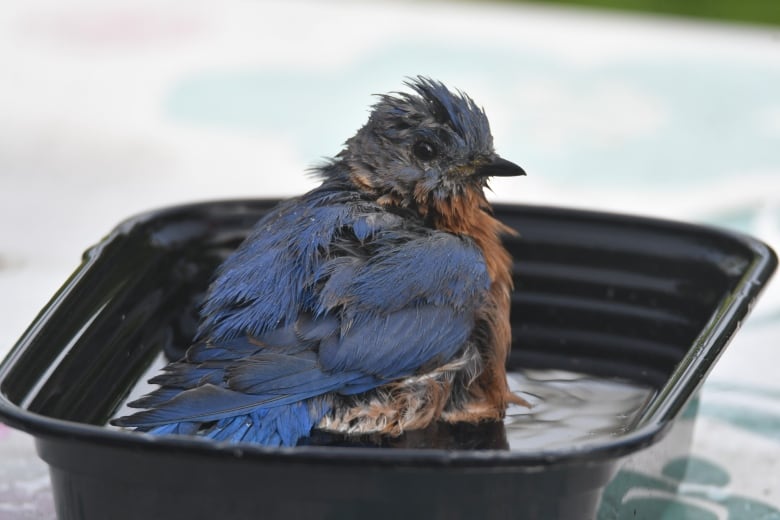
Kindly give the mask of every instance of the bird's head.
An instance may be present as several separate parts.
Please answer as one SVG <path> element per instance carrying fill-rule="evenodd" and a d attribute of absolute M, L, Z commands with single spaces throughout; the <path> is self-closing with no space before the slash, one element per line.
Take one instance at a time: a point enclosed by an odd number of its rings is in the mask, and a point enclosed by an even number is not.
<path fill-rule="evenodd" d="M 501 158 L 495 153 L 488 120 L 483 110 L 470 98 L 461 92 L 453 93 L 441 83 L 421 76 L 406 83 L 414 92 L 383 95 L 374 106 L 368 121 L 346 144 L 346 148 L 338 156 L 347 163 L 350 178 L 360 189 L 374 194 L 379 198 L 404 206 L 420 207 L 461 195 L 468 190 L 477 190 L 481 193 L 489 177 L 524 175 L 524 171 L 518 166 Z"/>

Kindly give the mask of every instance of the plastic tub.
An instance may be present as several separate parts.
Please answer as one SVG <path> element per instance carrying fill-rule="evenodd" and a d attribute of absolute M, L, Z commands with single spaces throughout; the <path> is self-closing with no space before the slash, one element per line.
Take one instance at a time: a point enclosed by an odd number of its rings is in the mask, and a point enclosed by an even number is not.
<path fill-rule="evenodd" d="M 242 240 L 250 226 L 276 202 L 260 200 L 207 203 L 171 208 L 130 218 L 84 255 L 83 263 L 35 320 L 0 367 L 0 419 L 35 436 L 39 454 L 49 465 L 59 519 L 372 518 L 471 518 L 594 519 L 603 490 L 626 458 L 634 461 L 665 436 L 713 366 L 777 265 L 775 254 L 756 239 L 711 228 L 657 220 L 555 208 L 497 205 L 495 214 L 521 234 L 506 241 L 515 261 L 515 290 L 512 307 L 513 349 L 508 368 L 559 369 L 634 382 L 654 390 L 625 430 L 597 441 L 531 450 L 509 449 L 501 423 L 472 427 L 438 427 L 431 433 L 388 444 L 394 449 L 342 444 L 276 449 L 247 445 L 228 445 L 181 437 L 153 437 L 105 427 L 142 381 L 162 350 L 174 358 L 188 343 L 195 326 L 197 304 L 216 265 Z M 666 438 L 687 451 L 689 433 Z"/>

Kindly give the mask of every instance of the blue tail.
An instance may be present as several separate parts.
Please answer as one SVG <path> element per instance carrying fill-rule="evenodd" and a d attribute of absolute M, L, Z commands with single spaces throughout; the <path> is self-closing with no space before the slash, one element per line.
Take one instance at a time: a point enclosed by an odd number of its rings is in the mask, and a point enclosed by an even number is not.
<path fill-rule="evenodd" d="M 144 428 L 140 426 L 139 430 L 158 435 L 174 434 L 195 435 L 219 441 L 236 442 L 249 442 L 274 447 L 295 446 L 301 438 L 308 437 L 313 429 L 330 409 L 330 405 L 321 398 L 317 397 L 281 406 L 262 408 L 258 408 L 248 413 L 223 418 L 209 424 L 197 422 L 176 422 Z"/>

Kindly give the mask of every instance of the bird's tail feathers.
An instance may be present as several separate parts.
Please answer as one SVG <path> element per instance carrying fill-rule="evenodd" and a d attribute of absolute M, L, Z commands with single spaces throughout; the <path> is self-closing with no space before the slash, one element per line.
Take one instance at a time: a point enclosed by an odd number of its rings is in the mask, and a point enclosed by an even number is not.
<path fill-rule="evenodd" d="M 219 441 L 250 442 L 270 446 L 294 446 L 300 438 L 308 436 L 313 428 L 330 409 L 330 402 L 323 396 L 316 396 L 301 400 L 269 406 L 267 401 L 238 403 L 233 400 L 231 413 L 223 411 L 209 414 L 199 413 L 188 413 L 179 406 L 162 407 L 111 420 L 112 425 L 134 428 L 139 431 L 157 435 L 195 435 Z M 221 394 L 229 392 L 223 389 L 214 387 L 210 393 Z"/>

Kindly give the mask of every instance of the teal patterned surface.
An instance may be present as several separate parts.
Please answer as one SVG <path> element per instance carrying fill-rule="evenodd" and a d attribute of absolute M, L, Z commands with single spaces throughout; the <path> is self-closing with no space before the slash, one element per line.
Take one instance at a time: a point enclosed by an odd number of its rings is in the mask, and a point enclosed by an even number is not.
<path fill-rule="evenodd" d="M 740 479 L 747 466 L 702 455 L 686 453 L 674 453 L 666 457 L 661 457 L 660 464 L 642 468 L 633 467 L 621 470 L 606 489 L 598 515 L 598 520 L 628 519 L 663 520 L 704 520 L 749 519 L 780 520 L 780 509 L 761 495 L 766 493 L 766 489 L 745 493 L 734 488 L 734 480 Z M 736 412 L 737 408 L 701 405 L 697 398 L 693 401 L 679 421 L 685 426 L 701 428 L 703 419 L 727 422 L 745 435 L 769 435 L 774 443 L 780 444 L 777 425 L 779 416 L 751 404 L 750 394 L 757 394 L 764 398 L 772 398 L 772 392 L 752 387 L 747 392 L 742 411 Z M 706 388 L 726 391 L 732 399 L 739 390 L 730 385 L 713 384 Z M 724 444 L 735 440 L 727 435 L 721 440 Z M 772 485 L 771 475 L 766 475 L 765 485 Z"/>
<path fill-rule="evenodd" d="M 622 471 L 609 485 L 599 513 L 599 519 L 694 520 L 749 519 L 776 520 L 780 518 L 780 511 L 770 504 L 745 496 L 729 493 L 730 475 L 727 468 L 698 457 L 686 457 L 672 460 L 663 469 L 662 475 L 656 476 L 630 471 Z M 613 509 L 607 499 L 615 497 L 619 506 Z"/>

